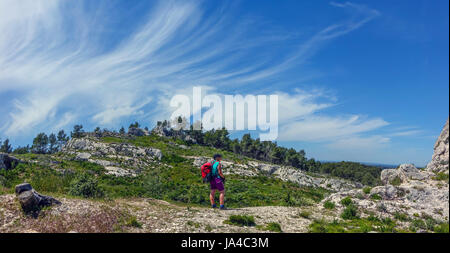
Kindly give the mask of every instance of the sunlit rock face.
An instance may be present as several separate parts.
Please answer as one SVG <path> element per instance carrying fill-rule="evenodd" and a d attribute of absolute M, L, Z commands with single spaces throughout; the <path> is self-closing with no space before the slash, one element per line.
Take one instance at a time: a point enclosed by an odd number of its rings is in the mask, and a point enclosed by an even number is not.
<path fill-rule="evenodd" d="M 449 121 L 448 119 L 440 135 L 435 144 L 434 149 L 434 153 L 431 161 L 426 168 L 430 171 L 435 172 L 442 172 L 448 174 L 449 168 Z"/>

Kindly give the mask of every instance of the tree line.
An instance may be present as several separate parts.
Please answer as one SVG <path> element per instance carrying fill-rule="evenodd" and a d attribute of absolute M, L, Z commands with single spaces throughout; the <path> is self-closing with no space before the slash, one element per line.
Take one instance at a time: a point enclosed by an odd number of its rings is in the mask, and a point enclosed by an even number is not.
<path fill-rule="evenodd" d="M 291 166 L 305 171 L 314 170 L 320 167 L 321 163 L 312 159 L 307 159 L 304 149 L 298 151 L 293 148 L 288 148 L 280 146 L 276 142 L 268 141 L 261 141 L 259 138 L 253 139 L 250 134 L 244 134 L 240 140 L 237 138 L 231 140 L 229 132 L 225 127 L 217 130 L 213 129 L 208 131 L 202 130 L 194 130 L 194 125 L 177 127 L 180 130 L 175 130 L 171 128 L 171 124 L 181 124 L 186 121 L 180 118 L 174 122 L 162 121 L 157 122 L 157 126 L 162 128 L 172 137 L 185 139 L 185 136 L 189 136 L 189 139 L 194 139 L 197 144 L 221 149 L 258 160 L 280 165 Z"/>
<path fill-rule="evenodd" d="M 380 184 L 380 180 L 381 168 L 362 164 L 355 162 L 344 162 L 322 163 L 312 158 L 308 159 L 304 150 L 296 150 L 292 148 L 280 147 L 277 142 L 267 141 L 261 141 L 259 138 L 253 139 L 250 134 L 244 134 L 241 139 L 231 139 L 229 136 L 229 131 L 225 128 L 217 130 L 202 131 L 194 130 L 194 126 L 190 125 L 189 127 L 183 126 L 176 130 L 170 128 L 171 122 L 165 121 L 158 122 L 157 126 L 164 128 L 168 135 L 177 138 L 184 138 L 188 136 L 195 140 L 197 144 L 212 147 L 229 151 L 236 154 L 275 164 L 294 167 L 304 171 L 329 175 L 354 181 L 373 186 Z M 171 124 L 181 124 L 186 121 L 179 119 Z"/>

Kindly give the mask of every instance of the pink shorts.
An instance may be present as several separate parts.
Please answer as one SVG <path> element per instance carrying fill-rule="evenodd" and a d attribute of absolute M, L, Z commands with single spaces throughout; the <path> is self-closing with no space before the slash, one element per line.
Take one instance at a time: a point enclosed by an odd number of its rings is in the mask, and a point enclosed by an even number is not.
<path fill-rule="evenodd" d="M 222 179 L 218 178 L 214 178 L 214 179 L 210 181 L 210 189 L 213 190 L 223 191 L 224 189 L 224 185 Z"/>

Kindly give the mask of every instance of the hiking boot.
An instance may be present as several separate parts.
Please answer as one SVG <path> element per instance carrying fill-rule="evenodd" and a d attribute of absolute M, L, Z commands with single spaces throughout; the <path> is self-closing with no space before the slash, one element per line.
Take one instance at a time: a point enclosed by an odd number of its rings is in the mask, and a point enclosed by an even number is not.
<path fill-rule="evenodd" d="M 217 208 L 217 206 L 218 205 L 214 204 L 210 207 L 215 208 Z"/>
<path fill-rule="evenodd" d="M 226 207 L 224 205 L 220 205 L 220 208 L 218 209 L 222 210 L 226 210 Z"/>

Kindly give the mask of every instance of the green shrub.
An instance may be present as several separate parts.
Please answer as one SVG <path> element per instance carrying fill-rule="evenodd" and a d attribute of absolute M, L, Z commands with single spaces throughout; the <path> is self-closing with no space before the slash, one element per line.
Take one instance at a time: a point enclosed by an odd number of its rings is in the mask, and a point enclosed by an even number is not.
<path fill-rule="evenodd" d="M 358 218 L 358 211 L 356 206 L 352 204 L 350 204 L 344 209 L 341 215 L 341 218 L 348 220 L 350 220 Z"/>
<path fill-rule="evenodd" d="M 309 226 L 309 232 L 314 233 L 342 233 L 346 232 L 344 226 L 337 221 L 335 219 L 333 222 L 329 223 L 323 220 L 314 220 Z"/>
<path fill-rule="evenodd" d="M 6 178 L 4 178 L 4 177 L 0 175 L 0 187 L 2 187 L 6 186 Z"/>
<path fill-rule="evenodd" d="M 439 233 L 449 233 L 449 224 L 448 222 L 446 223 L 442 223 L 438 225 L 437 224 L 434 228 L 434 232 Z"/>
<path fill-rule="evenodd" d="M 225 225 L 226 224 L 241 226 L 255 226 L 256 224 L 253 216 L 241 215 L 231 215 L 228 220 L 224 221 Z"/>
<path fill-rule="evenodd" d="M 142 224 L 139 222 L 135 216 L 130 216 L 126 223 L 126 225 L 131 227 L 142 228 Z"/>
<path fill-rule="evenodd" d="M 361 200 L 364 199 L 365 199 L 365 198 L 364 194 L 360 193 L 357 193 L 355 196 L 356 198 Z"/>
<path fill-rule="evenodd" d="M 396 212 L 395 214 L 394 212 L 394 218 L 400 221 L 408 221 L 410 220 L 408 215 L 405 213 Z"/>
<path fill-rule="evenodd" d="M 449 179 L 449 174 L 447 174 L 443 172 L 438 172 L 440 173 L 436 173 L 436 176 L 432 178 L 435 180 L 438 180 L 447 181 L 448 183 Z"/>
<path fill-rule="evenodd" d="M 424 231 L 427 227 L 424 221 L 420 219 L 415 219 L 411 222 L 410 226 L 410 230 L 415 232 L 416 231 L 418 230 L 416 229 L 424 229 Z"/>
<path fill-rule="evenodd" d="M 104 192 L 103 191 L 98 185 L 98 180 L 93 177 L 83 173 L 76 176 L 75 178 L 70 184 L 69 194 L 76 196 L 81 196 L 87 198 L 99 198 L 104 196 Z"/>
<path fill-rule="evenodd" d="M 348 196 L 346 197 L 341 200 L 341 204 L 345 206 L 348 206 L 352 204 L 353 202 L 350 196 Z"/>
<path fill-rule="evenodd" d="M 401 178 L 398 176 L 395 177 L 395 178 L 390 181 L 390 184 L 394 186 L 399 186 L 402 182 Z"/>
<path fill-rule="evenodd" d="M 363 192 L 366 194 L 370 194 L 370 192 L 372 188 L 370 187 L 365 187 L 364 189 L 363 187 Z"/>
<path fill-rule="evenodd" d="M 174 154 L 168 154 L 163 156 L 161 161 L 165 163 L 172 164 L 176 164 L 181 163 L 187 160 L 184 158 L 178 155 Z"/>
<path fill-rule="evenodd" d="M 306 219 L 310 219 L 309 218 L 311 214 L 311 213 L 307 211 L 303 211 L 299 213 L 299 216 Z"/>
<path fill-rule="evenodd" d="M 329 209 L 330 209 L 330 210 L 335 208 L 335 206 L 334 202 L 330 201 L 326 201 L 324 204 L 324 208 Z"/>
<path fill-rule="evenodd" d="M 382 200 L 382 198 L 379 194 L 375 193 L 376 194 L 373 194 L 369 197 L 373 200 Z"/>
<path fill-rule="evenodd" d="M 268 223 L 266 227 L 266 230 L 274 232 L 282 232 L 281 226 L 280 224 L 275 222 L 270 222 L 272 223 Z"/>
<path fill-rule="evenodd" d="M 309 231 L 315 233 L 366 233 L 371 231 L 384 232 L 392 233 L 397 231 L 395 229 L 396 223 L 390 219 L 380 219 L 372 215 L 366 218 L 361 218 L 347 219 L 343 221 L 333 220 L 335 221 L 329 222 L 322 220 L 316 220 L 311 223 L 309 227 Z"/>

